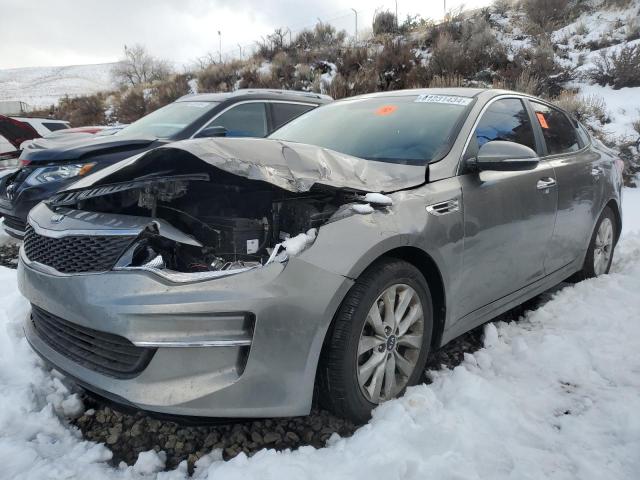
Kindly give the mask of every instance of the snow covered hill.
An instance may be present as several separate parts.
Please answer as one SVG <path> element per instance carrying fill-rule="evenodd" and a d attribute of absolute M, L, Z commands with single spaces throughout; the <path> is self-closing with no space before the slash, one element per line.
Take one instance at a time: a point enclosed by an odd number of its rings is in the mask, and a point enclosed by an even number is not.
<path fill-rule="evenodd" d="M 389 402 L 376 409 L 372 420 L 349 438 L 332 437 L 325 448 L 303 447 L 295 451 L 262 450 L 249 459 L 243 454 L 223 463 L 220 451 L 213 451 L 196 462 L 195 479 L 369 479 L 374 478 L 415 479 L 526 479 L 637 480 L 640 469 L 640 318 L 640 189 L 627 189 L 624 194 L 625 231 L 616 251 L 612 273 L 547 294 L 546 303 L 516 322 L 489 324 L 485 329 L 484 348 L 467 356 L 460 367 L 435 373 L 433 384 L 412 387 L 403 398 Z M 0 267 L 0 425 L 0 478 L 17 480 L 49 478 L 136 479 L 180 480 L 189 478 L 185 461 L 174 471 L 163 473 L 164 455 L 153 451 L 141 453 L 134 466 L 109 467 L 111 453 L 105 445 L 83 440 L 79 431 L 69 426 L 63 415 L 74 415 L 83 407 L 77 396 L 69 391 L 56 375 L 47 370 L 26 343 L 20 324 L 29 307 L 17 291 L 15 271 Z"/>
<path fill-rule="evenodd" d="M 111 70 L 115 63 L 53 67 L 35 67 L 0 70 L 0 100 L 20 100 L 35 108 L 45 108 L 57 103 L 58 99 L 66 95 L 73 96 L 91 94 L 116 88 L 111 77 Z"/>

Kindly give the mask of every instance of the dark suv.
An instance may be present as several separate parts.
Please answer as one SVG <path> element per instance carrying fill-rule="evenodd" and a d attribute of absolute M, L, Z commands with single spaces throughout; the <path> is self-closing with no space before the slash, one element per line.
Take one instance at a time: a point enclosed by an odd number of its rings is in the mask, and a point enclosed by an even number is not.
<path fill-rule="evenodd" d="M 88 173 L 93 172 L 131 156 L 177 140 L 207 137 L 264 137 L 291 120 L 306 112 L 332 100 L 329 96 L 312 93 L 291 91 L 256 89 L 225 93 L 188 95 L 144 117 L 112 135 L 72 138 L 39 139 L 26 146 L 20 157 L 22 167 L 12 174 L 0 179 L 0 216 L 4 216 L 3 228 L 10 235 L 17 238 L 23 238 L 28 213 L 35 205 Z"/>

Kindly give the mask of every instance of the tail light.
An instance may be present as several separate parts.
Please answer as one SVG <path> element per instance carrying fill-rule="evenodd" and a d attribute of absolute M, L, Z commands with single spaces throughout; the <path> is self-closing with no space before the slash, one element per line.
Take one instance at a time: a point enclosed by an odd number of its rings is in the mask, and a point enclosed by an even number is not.
<path fill-rule="evenodd" d="M 29 160 L 22 159 L 20 162 L 21 166 L 26 166 L 30 164 L 32 162 Z"/>

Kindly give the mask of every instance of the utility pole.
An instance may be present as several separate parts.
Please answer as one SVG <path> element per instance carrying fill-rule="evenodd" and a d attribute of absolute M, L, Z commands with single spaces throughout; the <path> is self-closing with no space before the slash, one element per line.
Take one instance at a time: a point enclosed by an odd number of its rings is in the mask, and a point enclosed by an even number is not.
<path fill-rule="evenodd" d="M 220 30 L 216 33 L 218 33 L 219 39 L 219 63 L 222 63 L 222 59 L 221 38 L 221 32 Z"/>
<path fill-rule="evenodd" d="M 240 56 L 240 60 L 242 60 L 243 57 L 242 52 L 242 46 L 239 44 L 238 44 Z"/>
<path fill-rule="evenodd" d="M 396 28 L 396 32 L 399 32 L 399 28 L 398 9 L 398 2 L 399 1 L 395 0 L 395 10 Z"/>
<path fill-rule="evenodd" d="M 357 45 L 358 35 L 358 11 L 353 8 L 351 8 L 355 15 L 355 32 L 354 39 L 355 37 L 355 42 Z"/>
<path fill-rule="evenodd" d="M 447 0 L 444 0 L 444 18 L 446 19 L 447 12 L 446 1 Z"/>

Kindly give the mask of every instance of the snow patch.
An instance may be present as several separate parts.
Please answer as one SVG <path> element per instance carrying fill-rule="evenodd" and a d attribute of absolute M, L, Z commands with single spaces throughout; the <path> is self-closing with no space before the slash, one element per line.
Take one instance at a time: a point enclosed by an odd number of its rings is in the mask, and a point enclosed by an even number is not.
<path fill-rule="evenodd" d="M 364 204 L 354 204 L 350 207 L 357 213 L 362 214 L 370 214 L 374 212 L 374 208 L 368 203 Z"/>
<path fill-rule="evenodd" d="M 364 198 L 364 201 L 367 202 L 379 205 L 389 206 L 393 204 L 393 200 L 390 197 L 380 193 L 367 193 Z"/>
<path fill-rule="evenodd" d="M 164 469 L 166 460 L 166 455 L 164 451 L 157 452 L 153 450 L 139 453 L 138 457 L 132 469 L 137 473 L 148 475 L 162 471 Z"/>
<path fill-rule="evenodd" d="M 284 247 L 288 255 L 294 256 L 300 253 L 311 245 L 315 241 L 317 234 L 317 229 L 313 228 L 304 233 L 298 234 L 297 236 L 288 238 L 282 242 L 282 247 Z"/>

